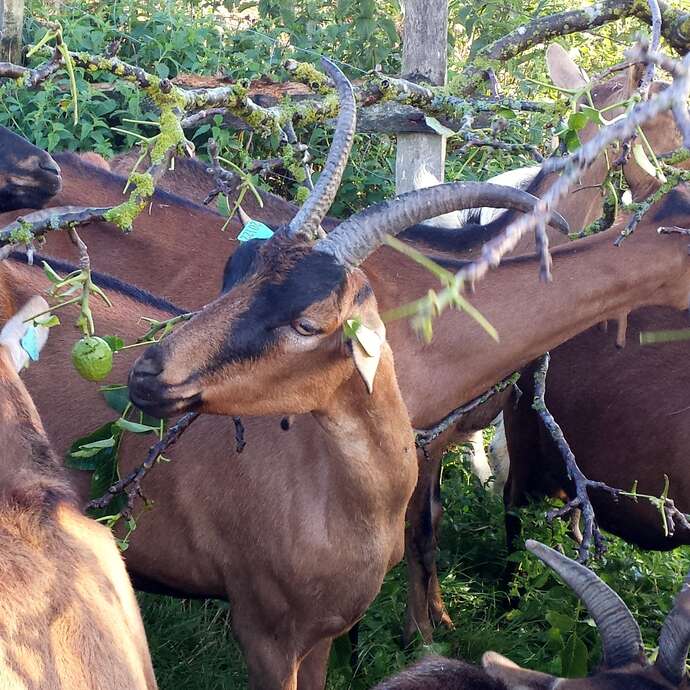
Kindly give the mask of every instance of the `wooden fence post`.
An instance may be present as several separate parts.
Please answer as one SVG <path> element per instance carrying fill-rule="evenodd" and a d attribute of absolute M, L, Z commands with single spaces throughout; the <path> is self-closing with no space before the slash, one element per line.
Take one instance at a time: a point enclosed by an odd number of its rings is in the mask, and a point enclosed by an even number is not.
<path fill-rule="evenodd" d="M 21 59 L 21 43 L 24 14 L 24 0 L 0 0 L 0 61 L 7 61 L 19 63 Z"/>
<path fill-rule="evenodd" d="M 435 85 L 444 85 L 446 81 L 447 59 L 448 0 L 403 0 L 404 15 L 402 77 L 413 80 L 422 77 Z M 427 186 L 444 180 L 445 138 L 434 134 L 404 134 L 397 137 L 396 180 L 396 193 L 408 192 L 420 186 Z"/>

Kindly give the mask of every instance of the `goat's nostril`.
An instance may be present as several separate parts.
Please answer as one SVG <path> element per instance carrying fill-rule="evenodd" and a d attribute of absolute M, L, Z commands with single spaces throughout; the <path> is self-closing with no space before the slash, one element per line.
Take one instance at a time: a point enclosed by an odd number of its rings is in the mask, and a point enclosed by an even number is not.
<path fill-rule="evenodd" d="M 159 376 L 163 369 L 161 349 L 157 346 L 152 346 L 146 354 L 141 357 L 134 367 L 133 374 L 137 376 Z"/>
<path fill-rule="evenodd" d="M 52 158 L 42 160 L 39 164 L 39 168 L 44 171 L 58 176 L 61 174 L 61 170 L 59 166 Z"/>

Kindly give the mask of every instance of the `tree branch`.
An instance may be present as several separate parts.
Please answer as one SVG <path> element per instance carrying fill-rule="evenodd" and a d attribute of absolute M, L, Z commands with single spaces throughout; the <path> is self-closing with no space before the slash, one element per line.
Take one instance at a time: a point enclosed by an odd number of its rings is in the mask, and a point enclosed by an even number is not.
<path fill-rule="evenodd" d="M 593 29 L 608 23 L 630 17 L 636 17 L 649 24 L 653 23 L 652 12 L 647 2 L 638 0 L 603 0 L 593 5 L 580 9 L 562 12 L 538 18 L 529 23 L 519 27 L 509 34 L 482 49 L 475 63 L 481 63 L 481 58 L 496 61 L 506 61 L 531 48 L 540 43 L 546 42 L 556 37 Z M 659 0 L 658 4 L 662 20 L 661 34 L 678 53 L 684 54 L 690 51 L 690 13 L 684 13 Z"/>
<path fill-rule="evenodd" d="M 149 451 L 146 460 L 138 467 L 123 478 L 109 487 L 104 495 L 87 503 L 84 509 L 102 509 L 108 506 L 118 493 L 125 491 L 127 496 L 127 507 L 123 511 L 123 515 L 127 516 L 131 515 L 136 495 L 142 496 L 141 481 L 162 454 L 170 447 L 175 444 L 192 423 L 200 416 L 198 412 L 190 412 L 181 417 L 176 424 L 169 429 L 165 436 L 152 446 Z"/>

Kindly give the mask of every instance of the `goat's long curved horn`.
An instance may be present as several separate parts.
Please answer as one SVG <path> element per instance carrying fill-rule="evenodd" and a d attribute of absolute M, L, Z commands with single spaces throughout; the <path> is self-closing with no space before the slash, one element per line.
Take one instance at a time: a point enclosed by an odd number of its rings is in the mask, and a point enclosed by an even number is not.
<path fill-rule="evenodd" d="M 329 209 L 337 193 L 348 160 L 354 137 L 356 125 L 356 105 L 351 84 L 339 68 L 326 59 L 322 58 L 323 69 L 336 85 L 339 101 L 339 113 L 331 147 L 321 174 L 311 193 L 297 214 L 288 225 L 287 236 L 303 235 L 310 239 L 314 237 L 322 221 Z"/>
<path fill-rule="evenodd" d="M 406 193 L 394 199 L 374 205 L 355 214 L 339 225 L 326 237 L 315 244 L 314 249 L 334 256 L 343 265 L 357 266 L 382 243 L 386 234 L 395 235 L 412 225 L 443 214 L 468 208 L 483 207 L 506 208 L 529 212 L 536 206 L 538 199 L 529 193 L 513 188 L 489 183 L 471 182 L 456 182 L 443 184 Z M 561 216 L 552 222 L 558 226 L 561 222 L 567 230 L 568 224 Z"/>
<path fill-rule="evenodd" d="M 643 663 L 645 659 L 640 629 L 627 607 L 617 594 L 594 573 L 584 566 L 537 541 L 527 540 L 525 547 L 559 575 L 585 605 L 594 620 L 601 635 L 605 666 L 610 669 L 617 668 L 633 662 Z"/>
<path fill-rule="evenodd" d="M 676 598 L 674 606 L 665 621 L 660 634 L 658 656 L 655 664 L 665 679 L 674 685 L 679 685 L 685 676 L 686 660 L 690 646 L 690 577 L 688 577 Z"/>

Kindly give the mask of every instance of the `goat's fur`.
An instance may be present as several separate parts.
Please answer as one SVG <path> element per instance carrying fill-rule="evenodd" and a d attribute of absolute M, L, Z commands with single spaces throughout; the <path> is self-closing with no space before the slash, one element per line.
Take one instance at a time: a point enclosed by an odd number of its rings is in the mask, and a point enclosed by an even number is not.
<path fill-rule="evenodd" d="M 0 333 L 0 690 L 152 690 L 156 685 L 139 610 L 122 560 L 110 530 L 81 515 L 75 497 L 60 462 L 49 443 L 35 407 L 16 371 L 25 362 L 10 353 L 22 333 L 16 315 Z"/>

